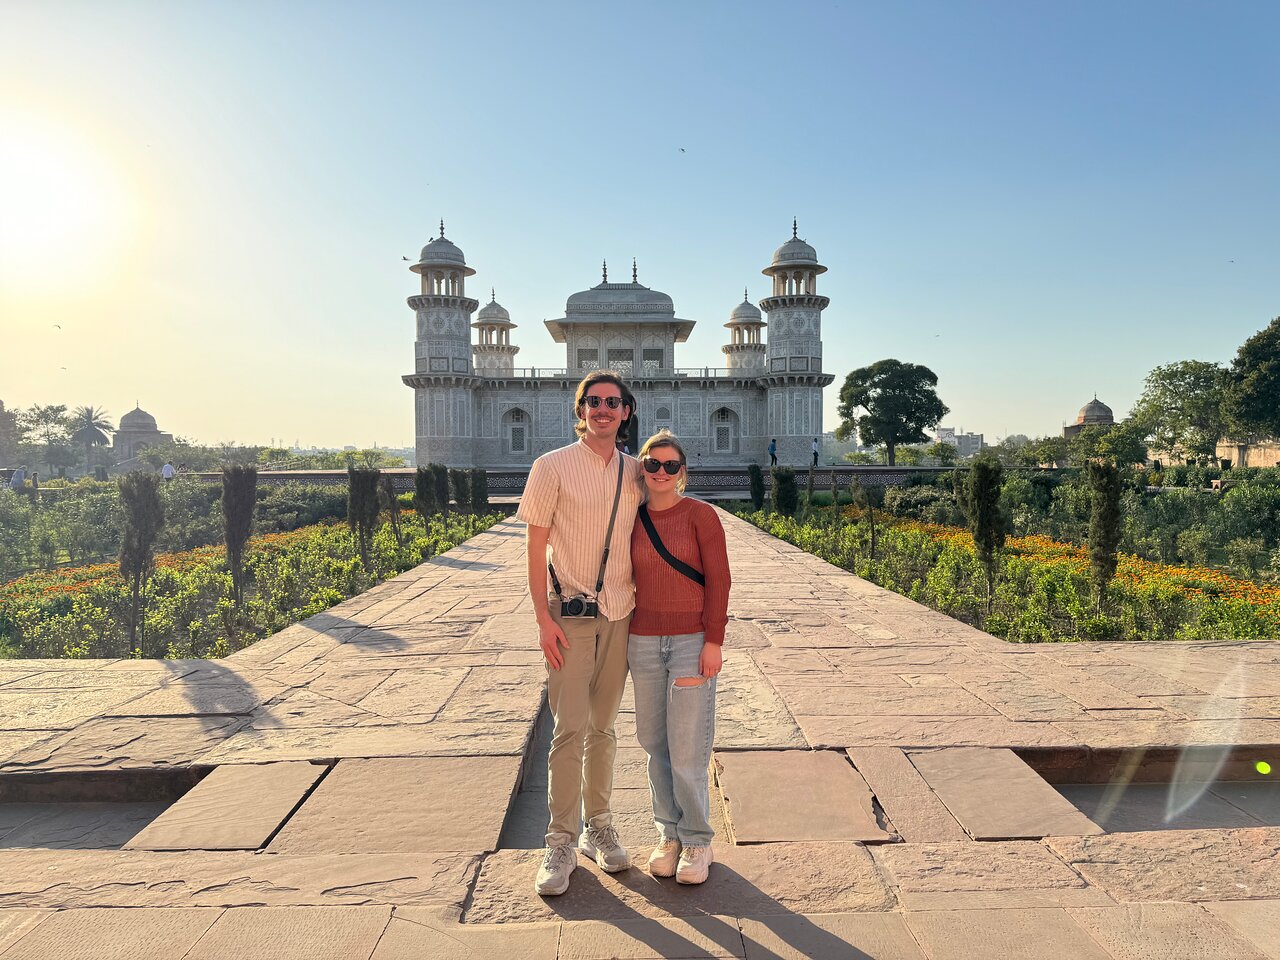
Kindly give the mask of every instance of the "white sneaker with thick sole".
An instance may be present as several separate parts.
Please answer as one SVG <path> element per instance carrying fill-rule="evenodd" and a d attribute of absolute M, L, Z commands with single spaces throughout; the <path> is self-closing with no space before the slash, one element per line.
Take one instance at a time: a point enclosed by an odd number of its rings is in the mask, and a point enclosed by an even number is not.
<path fill-rule="evenodd" d="M 628 869 L 631 865 L 631 860 L 628 852 L 619 842 L 618 834 L 611 824 L 611 814 L 605 813 L 590 819 L 579 840 L 579 846 L 583 853 L 594 860 L 604 872 L 613 873 Z"/>
<path fill-rule="evenodd" d="M 687 846 L 682 849 L 676 873 L 677 882 L 683 884 L 701 884 L 707 880 L 709 872 L 709 867 L 713 860 L 712 847 L 707 846 Z"/>
<path fill-rule="evenodd" d="M 571 874 L 577 867 L 577 849 L 570 843 L 547 847 L 543 861 L 537 874 L 534 891 L 541 896 L 556 896 L 564 893 L 568 888 Z"/>
<path fill-rule="evenodd" d="M 652 876 L 657 877 L 670 878 L 676 874 L 677 864 L 682 849 L 679 841 L 674 839 L 661 839 L 648 858 L 648 869 Z"/>

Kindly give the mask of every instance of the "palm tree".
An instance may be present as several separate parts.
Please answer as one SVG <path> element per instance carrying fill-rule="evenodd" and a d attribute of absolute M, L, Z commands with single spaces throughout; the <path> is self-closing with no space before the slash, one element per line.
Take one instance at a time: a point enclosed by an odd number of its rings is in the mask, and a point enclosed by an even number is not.
<path fill-rule="evenodd" d="M 107 434 L 114 431 L 114 427 L 105 408 L 89 405 L 77 407 L 71 415 L 70 424 L 72 431 L 72 439 L 84 447 L 86 475 L 92 472 L 91 454 L 93 446 L 106 445 L 111 441 Z"/>

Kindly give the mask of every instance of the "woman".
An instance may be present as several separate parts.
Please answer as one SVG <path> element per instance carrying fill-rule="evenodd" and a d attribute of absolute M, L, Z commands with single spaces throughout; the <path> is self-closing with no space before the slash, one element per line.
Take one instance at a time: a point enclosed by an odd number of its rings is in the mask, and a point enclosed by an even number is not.
<path fill-rule="evenodd" d="M 687 480 L 685 453 L 674 435 L 663 429 L 645 443 L 640 452 L 648 498 L 633 529 L 631 546 L 636 585 L 636 605 L 630 627 L 628 658 L 635 698 L 638 739 L 648 755 L 648 774 L 659 841 L 647 863 L 654 877 L 675 877 L 679 883 L 695 884 L 705 882 L 712 859 L 708 769 L 714 734 L 714 698 L 726 623 L 730 578 L 724 533 L 716 511 L 707 504 L 682 496 Z"/>

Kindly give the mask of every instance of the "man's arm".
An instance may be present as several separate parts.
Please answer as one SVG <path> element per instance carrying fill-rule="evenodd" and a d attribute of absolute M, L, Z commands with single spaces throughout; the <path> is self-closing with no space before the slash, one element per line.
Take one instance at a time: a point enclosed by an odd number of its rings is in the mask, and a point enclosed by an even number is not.
<path fill-rule="evenodd" d="M 527 524 L 527 537 L 526 541 L 528 586 L 538 624 L 540 645 L 545 658 L 552 669 L 560 669 L 563 665 L 563 655 L 557 645 L 562 643 L 566 650 L 570 646 L 563 631 L 551 615 L 547 601 L 548 588 L 547 549 L 550 527 Z"/>

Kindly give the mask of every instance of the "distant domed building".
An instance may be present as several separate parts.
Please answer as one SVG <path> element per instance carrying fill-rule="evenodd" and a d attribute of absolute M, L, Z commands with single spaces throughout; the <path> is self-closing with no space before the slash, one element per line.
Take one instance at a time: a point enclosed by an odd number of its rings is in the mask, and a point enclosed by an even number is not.
<path fill-rule="evenodd" d="M 1094 398 L 1080 409 L 1075 423 L 1065 426 L 1063 430 L 1063 436 L 1068 439 L 1072 439 L 1086 427 L 1101 427 L 1110 428 L 1115 426 L 1113 412 L 1110 407 L 1098 400 L 1096 394 Z"/>
<path fill-rule="evenodd" d="M 159 430 L 157 422 L 153 416 L 135 405 L 135 409 L 122 416 L 113 438 L 112 448 L 118 462 L 134 458 L 149 447 L 172 442 L 174 436 Z"/>
<path fill-rule="evenodd" d="M 748 296 L 728 313 L 729 343 L 722 346 L 725 367 L 676 367 L 676 345 L 687 342 L 695 322 L 677 316 L 672 296 L 639 283 L 634 262 L 630 282 L 609 282 L 606 266 L 599 284 L 567 296 L 563 317 L 543 321 L 552 338 L 566 348 L 563 368 L 515 368 L 511 313 L 493 298 L 484 307 L 465 294 L 465 279 L 476 273 L 443 231 L 422 248 L 420 260 L 408 268 L 420 277 L 422 291 L 407 299 L 416 319 L 415 370 L 401 379 L 415 391 L 416 463 L 438 462 L 457 467 L 524 468 L 539 455 L 574 440 L 573 389 L 590 370 L 611 369 L 624 376 L 638 403 L 629 441 L 631 452 L 660 427 L 672 429 L 680 438 L 693 465 L 716 466 L 765 461 L 770 441 L 775 438 L 782 463 L 808 464 L 813 438 L 822 434 L 822 389 L 834 379 L 822 369 L 822 315 L 830 300 L 817 292 L 817 277 L 826 272 L 813 247 L 798 237 L 794 221 L 792 236 L 779 247 L 762 273 L 769 278 L 771 294 L 753 305 Z"/>

